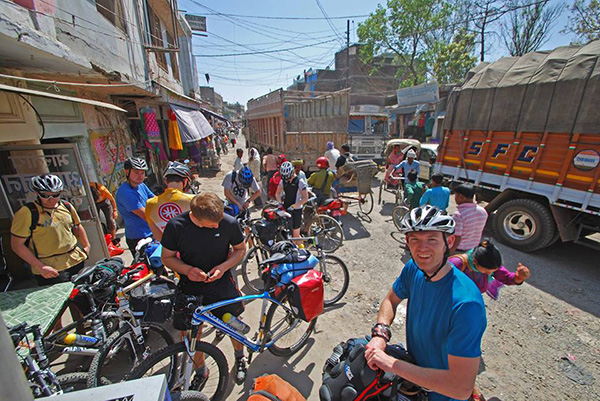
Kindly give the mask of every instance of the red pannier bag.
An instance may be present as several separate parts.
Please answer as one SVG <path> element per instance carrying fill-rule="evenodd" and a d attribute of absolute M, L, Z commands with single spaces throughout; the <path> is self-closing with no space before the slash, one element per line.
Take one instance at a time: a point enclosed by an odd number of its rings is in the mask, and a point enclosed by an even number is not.
<path fill-rule="evenodd" d="M 323 312 L 324 308 L 324 288 L 322 272 L 312 269 L 300 276 L 293 278 L 287 289 L 291 307 L 294 312 L 304 321 L 310 322 Z"/>

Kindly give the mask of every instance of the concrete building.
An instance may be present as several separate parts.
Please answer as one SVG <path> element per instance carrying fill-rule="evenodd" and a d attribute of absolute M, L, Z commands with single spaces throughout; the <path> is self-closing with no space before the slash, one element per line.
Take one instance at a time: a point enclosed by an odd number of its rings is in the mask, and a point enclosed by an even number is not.
<path fill-rule="evenodd" d="M 210 104 L 212 111 L 219 113 L 219 114 L 223 112 L 223 99 L 221 95 L 215 91 L 213 87 L 205 86 L 200 86 L 200 93 L 202 100 Z"/>
<path fill-rule="evenodd" d="M 102 182 L 114 190 L 124 179 L 123 162 L 128 156 L 139 155 L 147 159 L 153 171 L 160 172 L 168 159 L 175 155 L 168 149 L 168 127 L 170 114 L 198 116 L 202 103 L 197 100 L 198 82 L 191 50 L 191 31 L 184 18 L 177 13 L 177 0 L 15 0 L 0 3 L 0 158 L 3 174 L 0 189 L 0 231 L 7 250 L 10 236 L 6 235 L 13 213 L 24 203 L 34 198 L 29 185 L 31 175 L 47 172 L 62 174 L 67 188 L 66 195 L 76 207 L 92 240 L 93 253 L 89 259 L 95 261 L 107 255 L 92 198 L 86 184 L 90 181 Z M 182 138 L 186 134 L 202 136 L 201 132 L 184 132 L 181 122 Z M 11 259 L 8 264 L 19 264 Z"/>

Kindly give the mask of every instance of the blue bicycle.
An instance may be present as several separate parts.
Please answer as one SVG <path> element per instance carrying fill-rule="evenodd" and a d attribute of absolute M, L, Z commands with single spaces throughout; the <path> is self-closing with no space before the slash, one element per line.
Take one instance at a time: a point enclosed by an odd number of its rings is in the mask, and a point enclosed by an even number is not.
<path fill-rule="evenodd" d="M 301 319 L 292 306 L 291 299 L 285 287 L 278 285 L 283 274 L 293 273 L 295 269 L 282 273 L 277 272 L 275 266 L 290 262 L 290 254 L 276 253 L 260 264 L 266 269 L 263 275 L 265 285 L 263 294 L 242 296 L 200 307 L 201 297 L 187 296 L 185 302 L 189 311 L 193 310 L 192 329 L 188 331 L 182 342 L 168 346 L 152 354 L 148 358 L 135 368 L 129 378 L 133 379 L 160 374 L 167 375 L 170 390 L 179 391 L 193 390 L 202 392 L 214 401 L 223 399 L 228 379 L 228 369 L 225 357 L 220 350 L 213 345 L 196 339 L 200 327 L 203 323 L 207 323 L 228 336 L 245 345 L 249 352 L 248 362 L 251 362 L 253 353 L 268 350 L 275 355 L 283 357 L 293 355 L 305 345 L 315 327 L 316 318 L 308 322 Z M 262 299 L 262 307 L 259 327 L 251 340 L 211 313 L 217 308 L 240 302 L 248 303 Z M 297 269 L 300 273 L 307 271 L 307 267 L 303 265 Z M 197 352 L 201 352 L 202 356 L 193 355 Z"/>

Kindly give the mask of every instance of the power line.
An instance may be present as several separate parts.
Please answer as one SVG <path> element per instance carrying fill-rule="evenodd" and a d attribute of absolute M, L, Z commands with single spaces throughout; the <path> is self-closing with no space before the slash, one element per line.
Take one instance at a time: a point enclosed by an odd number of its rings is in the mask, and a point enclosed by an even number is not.
<path fill-rule="evenodd" d="M 338 19 L 344 20 L 345 19 L 351 19 L 364 18 L 369 17 L 369 14 L 361 15 L 337 16 L 325 18 L 326 17 L 300 17 L 278 16 L 267 16 L 245 15 L 236 14 L 213 12 L 215 13 L 206 13 L 203 15 L 222 15 L 232 17 L 246 18 L 255 19 L 280 20 L 322 20 L 329 19 L 333 20 Z"/>
<path fill-rule="evenodd" d="M 326 20 L 328 24 L 331 28 L 334 33 L 343 45 L 343 39 L 335 28 L 335 27 L 328 16 L 324 8 L 320 2 L 319 0 L 315 0 L 318 6 Z"/>

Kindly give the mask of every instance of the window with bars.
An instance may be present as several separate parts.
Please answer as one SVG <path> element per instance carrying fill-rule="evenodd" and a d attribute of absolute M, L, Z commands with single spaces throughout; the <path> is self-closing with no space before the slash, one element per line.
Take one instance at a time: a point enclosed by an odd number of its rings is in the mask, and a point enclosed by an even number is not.
<path fill-rule="evenodd" d="M 176 80 L 180 81 L 180 75 L 178 66 L 177 53 L 175 52 L 170 52 L 169 55 L 172 72 L 173 76 Z M 167 42 L 167 46 L 170 48 L 175 48 L 175 43 L 173 38 L 171 34 L 167 31 L 166 34 Z"/>
<path fill-rule="evenodd" d="M 97 11 L 107 19 L 115 26 L 122 30 L 122 31 L 127 32 L 127 23 L 122 2 L 122 0 L 95 0 L 96 6 Z"/>

